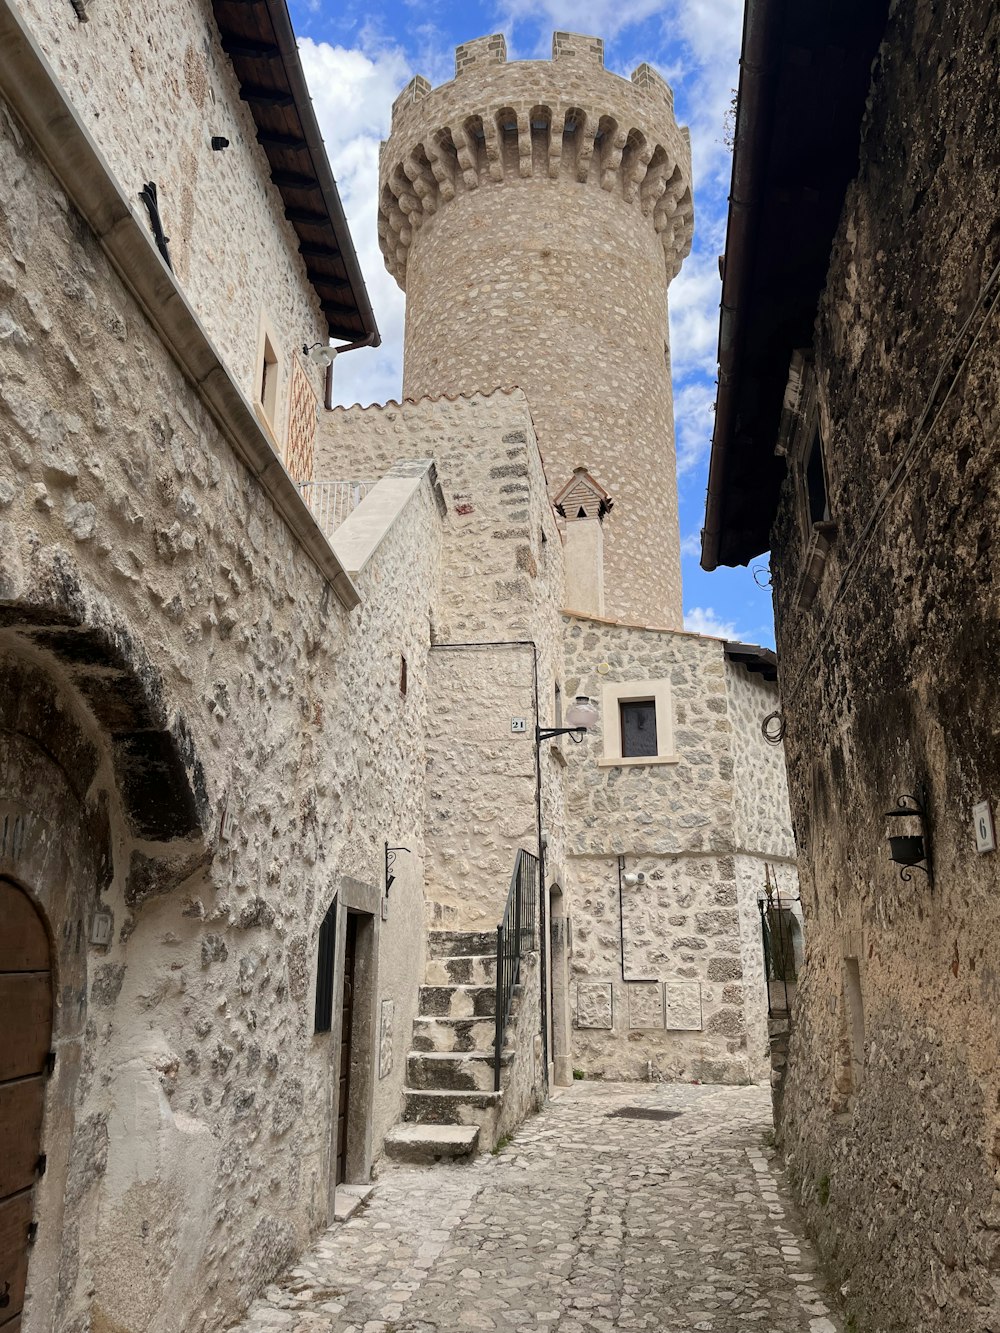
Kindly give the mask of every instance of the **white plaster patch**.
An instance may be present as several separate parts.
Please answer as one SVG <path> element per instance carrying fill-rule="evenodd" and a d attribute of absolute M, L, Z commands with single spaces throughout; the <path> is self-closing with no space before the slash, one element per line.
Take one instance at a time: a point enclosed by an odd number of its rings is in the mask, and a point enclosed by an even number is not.
<path fill-rule="evenodd" d="M 613 1000 L 612 983 L 579 983 L 577 990 L 577 1002 L 576 1027 L 581 1028 L 613 1029 Z"/>
<path fill-rule="evenodd" d="M 665 1017 L 665 1025 L 668 1030 L 701 1030 L 703 1026 L 701 992 L 700 982 L 678 981 L 664 983 Z"/>

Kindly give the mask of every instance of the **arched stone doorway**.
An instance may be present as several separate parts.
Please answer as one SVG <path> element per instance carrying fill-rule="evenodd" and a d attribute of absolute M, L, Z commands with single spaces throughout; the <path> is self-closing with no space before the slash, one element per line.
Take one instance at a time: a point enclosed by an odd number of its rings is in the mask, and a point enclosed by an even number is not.
<path fill-rule="evenodd" d="M 0 1170 L 0 1329 L 19 1330 L 24 1299 L 34 1210 L 34 1185 L 44 1169 L 41 1145 L 46 1076 L 50 1063 L 53 1008 L 50 946 L 46 926 L 27 894 L 11 880 L 0 877 L 0 1007 L 4 1019 L 0 1025 Z"/>
<path fill-rule="evenodd" d="M 67 615 L 0 603 L 0 1012 L 4 1019 L 0 1042 L 0 1280 L 0 1333 L 15 1333 L 23 1322 L 32 1329 L 77 1326 L 116 1275 L 108 1258 L 122 1251 L 102 1213 L 107 1163 L 148 1152 L 149 1115 L 126 1078 L 116 1093 L 110 1083 L 124 1076 L 111 1055 L 98 1056 L 102 1032 L 121 1032 L 125 1050 L 142 1027 L 142 1014 L 120 994 L 126 970 L 121 931 L 150 910 L 207 859 L 207 801 L 196 756 L 182 720 L 168 713 L 158 676 L 126 633 L 67 623 Z M 134 1104 L 144 1108 L 139 1118 L 115 1110 Z"/>

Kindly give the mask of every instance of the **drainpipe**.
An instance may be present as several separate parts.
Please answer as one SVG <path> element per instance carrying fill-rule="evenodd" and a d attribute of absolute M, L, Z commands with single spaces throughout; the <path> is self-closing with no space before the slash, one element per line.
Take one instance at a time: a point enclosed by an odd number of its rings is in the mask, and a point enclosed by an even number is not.
<path fill-rule="evenodd" d="M 350 343 L 339 346 L 333 349 L 338 356 L 347 352 L 362 348 L 377 346 L 379 342 L 377 332 L 372 332 L 366 338 Z M 325 379 L 324 406 L 326 410 L 333 410 L 333 359 L 326 368 Z"/>

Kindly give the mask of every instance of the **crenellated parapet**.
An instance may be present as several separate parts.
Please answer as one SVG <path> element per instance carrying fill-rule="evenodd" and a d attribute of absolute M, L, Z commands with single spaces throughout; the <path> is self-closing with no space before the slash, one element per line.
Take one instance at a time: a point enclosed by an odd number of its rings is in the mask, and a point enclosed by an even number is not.
<path fill-rule="evenodd" d="M 456 77 L 436 89 L 417 75 L 394 102 L 390 138 L 381 146 L 378 236 L 388 270 L 405 290 L 408 258 L 413 237 L 428 220 L 458 196 L 512 182 L 534 181 L 577 194 L 563 206 L 586 208 L 586 191 L 598 190 L 617 198 L 655 232 L 663 245 L 668 280 L 676 274 L 690 249 L 693 224 L 689 133 L 674 119 L 672 91 L 649 64 L 641 64 L 627 81 L 603 68 L 603 42 L 596 38 L 556 32 L 550 61 L 507 62 L 505 38 L 495 33 L 456 48 Z"/>

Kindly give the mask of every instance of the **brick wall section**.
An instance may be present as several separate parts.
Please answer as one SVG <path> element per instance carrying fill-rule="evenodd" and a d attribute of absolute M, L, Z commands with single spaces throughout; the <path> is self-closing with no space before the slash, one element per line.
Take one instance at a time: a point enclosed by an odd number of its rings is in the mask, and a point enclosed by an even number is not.
<path fill-rule="evenodd" d="M 789 486 L 773 534 L 777 627 L 792 809 L 800 855 L 810 965 L 799 992 L 782 1119 L 782 1137 L 823 1252 L 849 1290 L 858 1329 L 977 1333 L 1000 1326 L 996 1281 L 1000 1249 L 996 942 L 1000 921 L 997 855 L 976 855 L 973 804 L 1000 798 L 994 724 L 1000 600 L 996 576 L 999 307 L 977 305 L 1000 259 L 996 220 L 998 115 L 995 88 L 1000 21 L 996 8 L 960 0 L 893 5 L 863 130 L 859 174 L 847 196 L 818 315 L 816 353 L 832 515 L 839 526 L 814 606 L 804 613 L 794 603 L 803 557 L 798 512 Z M 886 809 L 923 779 L 927 782 L 935 876 L 932 889 L 919 871 L 908 884 L 888 861 Z M 845 956 L 858 959 L 865 1026 L 864 1068 L 859 1084 L 845 1067 Z M 920 433 L 920 418 L 941 367 L 950 394 L 933 429 Z M 951 344 L 971 316 L 970 332 L 953 358 Z M 887 504 L 878 499 L 896 468 L 901 471 Z"/>
<path fill-rule="evenodd" d="M 604 70 L 597 40 L 561 33 L 553 62 L 506 62 L 502 43 L 491 37 L 458 48 L 458 77 L 433 91 L 412 84 L 394 106 L 393 129 L 380 158 L 380 235 L 387 266 L 407 292 L 404 392 L 408 397 L 492 389 L 498 384 L 518 384 L 527 394 L 553 495 L 579 466 L 587 466 L 614 498 L 616 509 L 605 525 L 607 605 L 613 614 L 681 627 L 679 544 L 667 323 L 667 285 L 691 245 L 690 152 L 687 133 L 675 125 L 669 88 L 645 65 L 632 83 Z"/>
<path fill-rule="evenodd" d="M 164 1333 L 221 1328 L 305 1243 L 326 1218 L 334 1070 L 331 1038 L 312 1035 L 317 926 L 343 879 L 377 887 L 386 831 L 415 850 L 401 874 L 388 922 L 379 923 L 380 984 L 396 1000 L 395 1077 L 376 1084 L 372 1119 L 376 1136 L 398 1115 L 408 1018 L 423 973 L 420 940 L 426 678 L 432 591 L 438 585 L 439 517 L 429 483 L 359 578 L 364 603 L 349 616 L 303 555 L 260 487 L 237 460 L 28 142 L 0 108 L 0 283 L 5 377 L 0 385 L 0 599 L 5 680 L 25 660 L 31 679 L 55 681 L 51 723 L 77 715 L 101 758 L 93 790 L 106 803 L 111 824 L 112 873 L 99 899 L 94 878 L 81 890 L 75 916 L 59 917 L 52 908 L 55 940 L 88 938 L 90 914 L 101 903 L 114 912 L 114 943 L 107 952 L 85 946 L 80 987 L 62 995 L 62 1010 L 76 1026 L 79 1080 L 63 1086 L 69 1118 L 50 1120 L 49 1169 L 38 1188 L 39 1241 L 31 1254 L 32 1323 L 40 1327 L 159 1327 Z M 31 627 L 32 620 L 78 621 L 97 638 L 110 636 L 184 738 L 208 813 L 203 845 L 182 844 L 169 881 L 149 884 L 140 873 L 149 844 L 135 845 L 112 779 L 108 737 Z M 45 766 L 0 768 L 0 803 L 47 811 L 55 789 Z M 3 874 L 25 874 L 32 847 L 2 849 Z M 410 657 L 411 685 L 405 702 L 398 693 L 399 653 Z M 235 827 L 228 841 L 219 838 L 219 819 L 225 807 Z M 76 1081 L 70 1042 L 58 1068 Z M 86 376 L 81 374 L 81 329 L 89 328 Z M 133 1124 L 116 1110 L 132 1104 L 145 1108 Z"/>
<path fill-rule="evenodd" d="M 175 275 L 232 374 L 252 403 L 258 400 L 256 361 L 261 312 L 266 312 L 279 343 L 279 419 L 274 423 L 280 447 L 284 445 L 293 352 L 327 336 L 316 292 L 308 284 L 294 229 L 288 223 L 248 106 L 240 100 L 238 80 L 221 44 L 210 0 L 167 0 L 150 8 L 117 0 L 88 5 L 88 22 L 79 23 L 70 4 L 20 0 L 23 16 L 135 211 L 147 220 L 138 195 L 145 182 L 154 179 Z M 212 135 L 227 137 L 231 145 L 222 152 L 211 151 Z M 322 374 L 309 367 L 315 391 L 322 392 Z"/>

